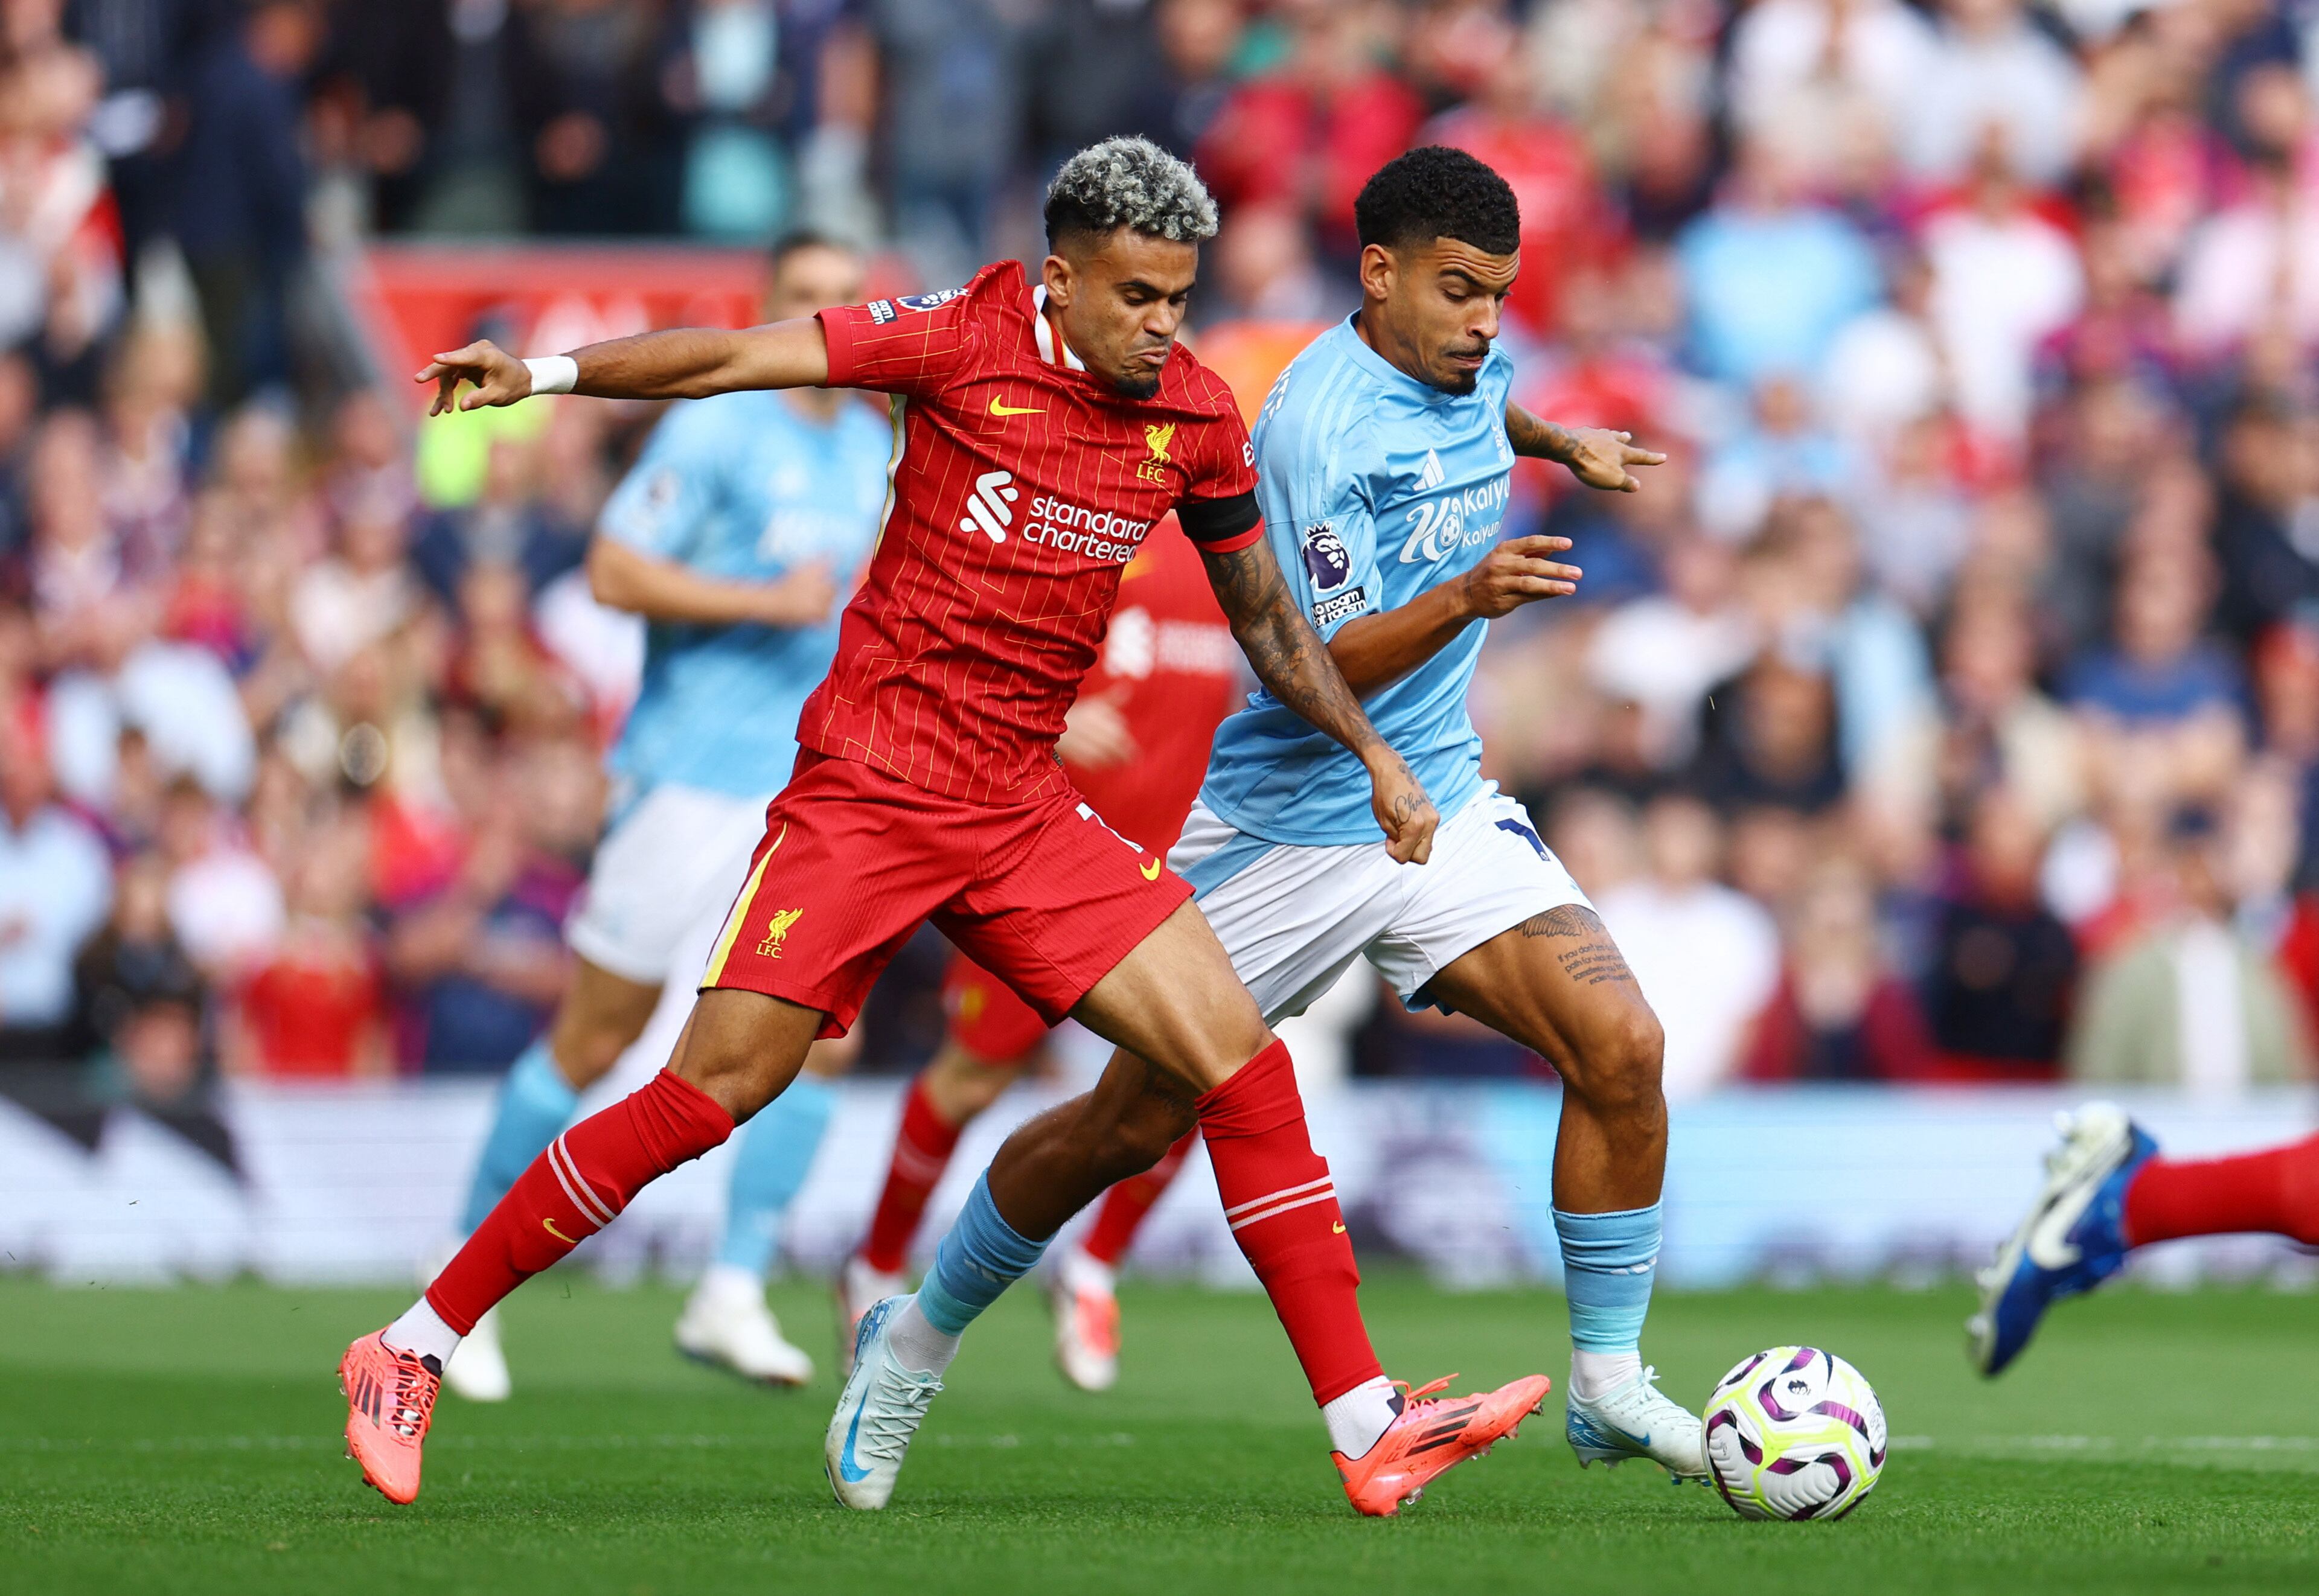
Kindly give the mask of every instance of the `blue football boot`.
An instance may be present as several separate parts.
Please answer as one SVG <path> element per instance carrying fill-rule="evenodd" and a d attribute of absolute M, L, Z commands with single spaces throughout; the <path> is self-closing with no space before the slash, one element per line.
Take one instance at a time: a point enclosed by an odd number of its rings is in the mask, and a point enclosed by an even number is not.
<path fill-rule="evenodd" d="M 1979 1280 L 1980 1309 L 1967 1322 L 1969 1360 L 1983 1375 L 1995 1376 L 2019 1355 L 2051 1303 L 2090 1290 L 2119 1270 L 2129 1249 L 2121 1224 L 2125 1191 L 2137 1169 L 2157 1151 L 2155 1142 L 2116 1105 L 2097 1103 L 2055 1119 L 2062 1141 L 2045 1158 L 2046 1178 L 2036 1203 Z"/>

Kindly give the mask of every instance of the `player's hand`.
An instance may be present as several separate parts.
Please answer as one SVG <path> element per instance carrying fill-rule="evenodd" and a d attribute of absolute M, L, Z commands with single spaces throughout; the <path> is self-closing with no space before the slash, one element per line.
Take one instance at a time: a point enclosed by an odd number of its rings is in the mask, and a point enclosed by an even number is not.
<path fill-rule="evenodd" d="M 1423 787 L 1400 756 L 1380 744 L 1380 752 L 1368 762 L 1372 782 L 1372 811 L 1387 839 L 1389 854 L 1399 862 L 1425 863 L 1430 858 L 1432 840 L 1439 818 Z"/>
<path fill-rule="evenodd" d="M 827 621 L 835 608 L 840 595 L 834 571 L 827 560 L 808 562 L 762 587 L 763 600 L 758 620 L 762 625 L 789 627 L 816 627 Z"/>
<path fill-rule="evenodd" d="M 515 403 L 531 394 L 530 373 L 527 365 L 486 340 L 480 340 L 456 350 L 437 354 L 429 364 L 414 376 L 418 383 L 435 383 L 438 391 L 429 407 L 429 416 Z M 456 392 L 462 383 L 472 383 L 475 391 L 462 397 Z"/>
<path fill-rule="evenodd" d="M 1136 756 L 1138 748 L 1118 701 L 1125 690 L 1115 687 L 1104 692 L 1081 696 L 1066 712 L 1065 727 L 1057 742 L 1057 753 L 1065 763 L 1086 769 L 1100 769 L 1123 764 Z"/>
<path fill-rule="evenodd" d="M 1629 470 L 1629 466 L 1664 464 L 1666 455 L 1635 446 L 1629 432 L 1594 428 L 1578 428 L 1572 431 L 1576 447 L 1565 464 L 1582 483 L 1602 491 L 1637 491 L 1642 484 Z"/>
<path fill-rule="evenodd" d="M 1573 595 L 1583 574 L 1580 568 L 1553 561 L 1546 556 L 1569 550 L 1570 540 L 1560 537 L 1529 536 L 1504 541 L 1463 578 L 1465 613 L 1481 618 L 1498 618 L 1523 605 L 1541 599 Z"/>

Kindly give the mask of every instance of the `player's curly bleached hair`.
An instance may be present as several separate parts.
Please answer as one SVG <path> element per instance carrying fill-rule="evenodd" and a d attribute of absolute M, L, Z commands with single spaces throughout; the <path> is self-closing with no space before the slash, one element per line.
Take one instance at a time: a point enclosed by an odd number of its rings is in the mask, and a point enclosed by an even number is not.
<path fill-rule="evenodd" d="M 1080 150 L 1063 164 L 1047 191 L 1043 216 L 1051 248 L 1069 235 L 1105 235 L 1120 228 L 1175 242 L 1197 244 L 1216 235 L 1219 217 L 1214 200 L 1190 166 L 1145 139 L 1124 136 L 1107 139 Z"/>

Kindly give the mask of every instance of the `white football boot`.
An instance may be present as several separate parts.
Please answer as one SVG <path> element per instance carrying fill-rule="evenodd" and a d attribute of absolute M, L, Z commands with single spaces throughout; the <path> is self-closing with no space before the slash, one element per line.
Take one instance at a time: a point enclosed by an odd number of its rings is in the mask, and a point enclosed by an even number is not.
<path fill-rule="evenodd" d="M 857 1255 L 848 1257 L 837 1275 L 834 1287 L 838 1330 L 839 1365 L 841 1377 L 852 1375 L 856 1339 L 861 1321 L 871 1307 L 887 1297 L 906 1294 L 908 1286 L 905 1276 L 875 1269 Z"/>
<path fill-rule="evenodd" d="M 837 1501 L 850 1508 L 865 1510 L 881 1510 L 889 1501 L 911 1441 L 943 1382 L 934 1373 L 904 1369 L 892 1354 L 889 1331 L 893 1319 L 914 1298 L 896 1295 L 880 1301 L 863 1315 L 857 1332 L 853 1366 L 844 1386 L 825 1438 L 825 1471 Z"/>
<path fill-rule="evenodd" d="M 441 1371 L 442 1384 L 465 1400 L 482 1402 L 501 1402 L 511 1395 L 511 1381 L 503 1349 L 498 1310 L 496 1305 L 483 1315 L 454 1351 Z M 462 1242 L 452 1239 L 422 1263 L 420 1285 L 423 1290 L 456 1255 Z"/>
<path fill-rule="evenodd" d="M 782 1386 L 801 1386 L 812 1379 L 813 1364 L 808 1355 L 784 1338 L 764 1298 L 762 1285 L 748 1270 L 713 1265 L 688 1299 L 674 1330 L 675 1344 L 682 1354 L 698 1361 L 726 1369 L 754 1383 Z"/>
<path fill-rule="evenodd" d="M 1707 1477 L 1701 1420 L 1656 1390 L 1655 1369 L 1647 1367 L 1629 1381 L 1595 1400 L 1581 1400 L 1575 1384 L 1566 1394 L 1566 1438 L 1583 1467 L 1599 1461 L 1613 1466 L 1632 1457 L 1656 1463 L 1676 1480 L 1704 1483 Z"/>
<path fill-rule="evenodd" d="M 1082 1391 L 1096 1393 L 1110 1390 L 1118 1380 L 1119 1317 L 1114 1272 L 1074 1247 L 1067 1249 L 1045 1278 L 1046 1295 L 1053 1319 L 1055 1359 L 1066 1380 Z"/>

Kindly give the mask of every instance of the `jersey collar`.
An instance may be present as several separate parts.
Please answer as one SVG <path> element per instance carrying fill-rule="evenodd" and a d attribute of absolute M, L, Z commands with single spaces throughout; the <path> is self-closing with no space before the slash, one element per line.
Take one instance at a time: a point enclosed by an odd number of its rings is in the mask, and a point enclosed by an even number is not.
<path fill-rule="evenodd" d="M 1033 287 L 1032 301 L 1034 330 L 1039 355 L 1042 362 L 1051 365 L 1060 365 L 1070 370 L 1083 372 L 1087 369 L 1084 364 L 1061 338 L 1046 311 L 1047 293 L 1042 284 Z"/>

